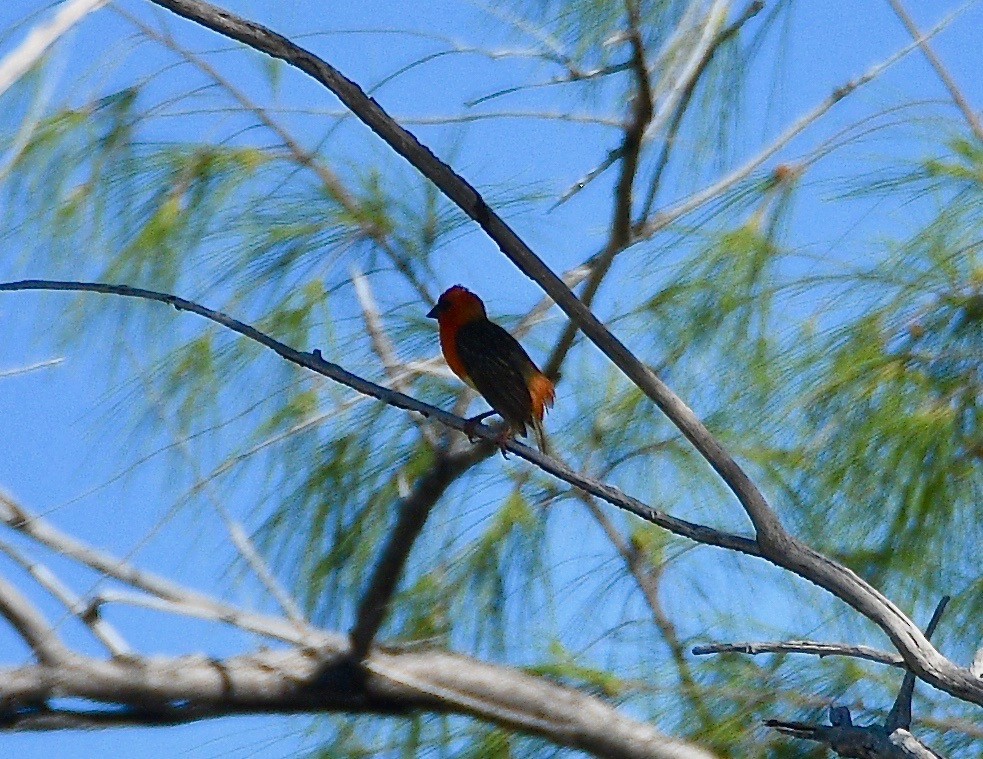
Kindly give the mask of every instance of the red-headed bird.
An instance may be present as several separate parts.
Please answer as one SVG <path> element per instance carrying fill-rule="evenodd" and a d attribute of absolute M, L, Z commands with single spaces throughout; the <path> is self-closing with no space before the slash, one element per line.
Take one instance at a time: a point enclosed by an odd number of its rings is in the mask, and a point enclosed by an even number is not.
<path fill-rule="evenodd" d="M 547 444 L 542 422 L 546 411 L 553 405 L 555 394 L 554 384 L 538 368 L 515 338 L 504 329 L 488 319 L 484 305 L 480 298 L 462 286 L 456 285 L 445 291 L 427 316 L 438 320 L 440 345 L 447 364 L 456 375 L 481 394 L 494 410 L 469 420 L 473 425 L 493 412 L 499 414 L 506 424 L 499 441 L 503 454 L 505 442 L 514 435 L 526 436 L 526 426 L 532 426 L 539 449 L 546 454 Z"/>

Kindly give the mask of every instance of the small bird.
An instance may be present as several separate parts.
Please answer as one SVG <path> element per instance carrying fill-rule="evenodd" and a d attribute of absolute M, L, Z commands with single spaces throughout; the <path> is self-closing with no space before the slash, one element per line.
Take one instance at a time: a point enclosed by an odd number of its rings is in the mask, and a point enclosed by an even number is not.
<path fill-rule="evenodd" d="M 505 456 L 505 442 L 515 435 L 525 436 L 527 425 L 532 427 L 539 449 L 547 454 L 547 443 L 542 423 L 545 413 L 553 404 L 555 396 L 554 384 L 538 368 L 515 338 L 500 326 L 489 320 L 482 299 L 462 286 L 455 285 L 444 292 L 427 316 L 438 320 L 441 348 L 447 364 L 458 377 L 481 394 L 494 410 L 469 419 L 468 423 L 472 426 L 493 413 L 500 415 L 506 424 L 498 442 Z"/>

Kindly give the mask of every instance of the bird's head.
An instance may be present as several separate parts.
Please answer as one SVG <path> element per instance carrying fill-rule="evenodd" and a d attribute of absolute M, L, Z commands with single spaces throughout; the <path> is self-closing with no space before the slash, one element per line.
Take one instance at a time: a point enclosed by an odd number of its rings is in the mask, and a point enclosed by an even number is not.
<path fill-rule="evenodd" d="M 459 324 L 466 324 L 476 319 L 486 318 L 485 306 L 479 297 L 462 286 L 456 285 L 443 292 L 436 305 L 428 312 L 427 317 L 436 319 L 441 322 L 453 322 Z"/>

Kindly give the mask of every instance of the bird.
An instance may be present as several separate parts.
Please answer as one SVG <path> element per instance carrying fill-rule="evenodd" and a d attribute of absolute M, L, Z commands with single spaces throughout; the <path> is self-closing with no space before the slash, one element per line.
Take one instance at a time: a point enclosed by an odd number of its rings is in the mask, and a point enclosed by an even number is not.
<path fill-rule="evenodd" d="M 527 425 L 532 428 L 539 448 L 543 453 L 549 453 L 542 421 L 546 412 L 554 404 L 555 390 L 553 382 L 538 368 L 515 338 L 502 327 L 488 319 L 483 300 L 462 285 L 455 285 L 444 291 L 426 317 L 438 320 L 441 350 L 448 366 L 461 380 L 480 393 L 493 410 L 468 419 L 466 430 L 495 412 L 504 419 L 505 425 L 497 441 L 506 458 L 506 442 L 516 435 L 526 436 Z"/>

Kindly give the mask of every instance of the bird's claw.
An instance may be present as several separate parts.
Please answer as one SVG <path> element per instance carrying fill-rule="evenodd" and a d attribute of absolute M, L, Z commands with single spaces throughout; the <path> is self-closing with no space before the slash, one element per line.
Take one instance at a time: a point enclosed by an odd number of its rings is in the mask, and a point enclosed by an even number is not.
<path fill-rule="evenodd" d="M 496 443 L 500 449 L 502 455 L 505 460 L 508 460 L 507 445 L 512 438 L 512 433 L 507 425 L 499 434 L 496 438 Z"/>
<path fill-rule="evenodd" d="M 464 432 L 468 438 L 469 442 L 473 444 L 480 438 L 476 433 L 477 427 L 484 419 L 495 413 L 494 411 L 489 411 L 470 418 L 465 421 L 464 428 Z"/>

